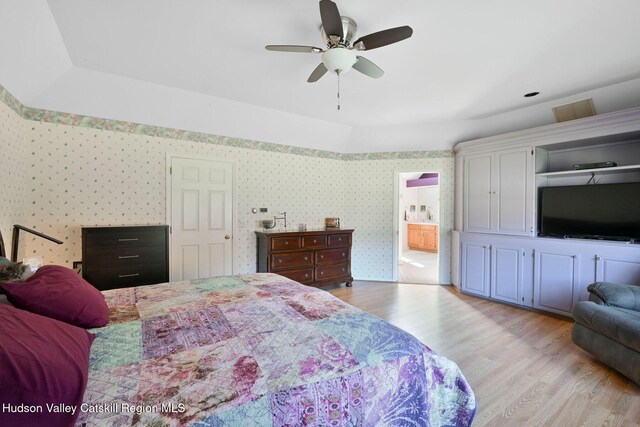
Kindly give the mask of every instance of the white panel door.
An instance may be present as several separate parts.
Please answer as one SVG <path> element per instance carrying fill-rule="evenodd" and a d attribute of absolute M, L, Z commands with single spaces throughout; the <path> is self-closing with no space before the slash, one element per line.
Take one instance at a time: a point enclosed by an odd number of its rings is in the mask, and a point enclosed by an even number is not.
<path fill-rule="evenodd" d="M 462 274 L 461 289 L 466 292 L 486 297 L 489 296 L 489 251 L 486 245 L 462 242 Z"/>
<path fill-rule="evenodd" d="M 533 231 L 533 209 L 532 178 L 533 156 L 529 147 L 512 150 L 502 151 L 495 154 L 495 173 L 493 179 L 495 184 L 492 190 L 493 214 L 494 222 L 493 227 L 496 232 L 517 235 L 530 235 Z"/>
<path fill-rule="evenodd" d="M 493 155 L 472 156 L 465 159 L 464 190 L 464 227 L 465 231 L 478 232 L 489 232 L 492 228 L 492 212 L 491 203 L 492 175 Z"/>
<path fill-rule="evenodd" d="M 511 303 L 520 305 L 522 302 L 523 264 L 524 250 L 520 248 L 503 247 L 494 244 L 491 248 L 491 298 Z"/>
<path fill-rule="evenodd" d="M 178 158 L 171 158 L 171 280 L 176 281 L 232 274 L 232 211 L 233 189 L 233 165 L 227 162 Z"/>
<path fill-rule="evenodd" d="M 579 268 L 580 258 L 579 254 L 565 253 L 559 251 L 547 250 L 537 250 L 535 256 L 534 293 L 534 307 L 540 309 L 555 312 L 559 314 L 570 315 L 573 305 L 578 299 Z"/>

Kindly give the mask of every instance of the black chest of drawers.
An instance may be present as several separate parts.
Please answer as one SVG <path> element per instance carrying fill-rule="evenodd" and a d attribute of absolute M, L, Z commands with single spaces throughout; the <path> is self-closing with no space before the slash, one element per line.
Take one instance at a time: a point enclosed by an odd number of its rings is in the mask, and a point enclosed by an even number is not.
<path fill-rule="evenodd" d="M 82 266 L 83 278 L 100 290 L 137 286 L 160 283 L 169 282 L 168 241 L 169 229 L 168 225 L 148 225 L 138 226 L 82 227 Z"/>

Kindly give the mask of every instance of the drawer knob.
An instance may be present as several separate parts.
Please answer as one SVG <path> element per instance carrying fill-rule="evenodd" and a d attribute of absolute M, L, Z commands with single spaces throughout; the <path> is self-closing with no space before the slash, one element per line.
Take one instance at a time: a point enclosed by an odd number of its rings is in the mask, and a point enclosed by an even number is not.
<path fill-rule="evenodd" d="M 309 276 L 309 274 L 307 273 L 305 273 L 305 278 L 308 278 Z"/>
<path fill-rule="evenodd" d="M 136 277 L 139 276 L 139 273 L 135 273 L 133 274 L 125 274 L 117 276 L 120 278 L 132 277 Z"/>
<path fill-rule="evenodd" d="M 285 241 L 285 245 L 289 245 L 289 242 L 287 241 Z"/>
<path fill-rule="evenodd" d="M 342 271 L 345 272 L 345 268 L 343 266 Z"/>
<path fill-rule="evenodd" d="M 320 258 L 323 259 L 324 257 L 324 255 L 320 255 Z"/>
<path fill-rule="evenodd" d="M 318 241 L 315 239 L 314 238 L 313 243 L 316 243 Z"/>
<path fill-rule="evenodd" d="M 346 253 L 342 253 L 342 256 L 345 257 L 346 255 Z"/>
<path fill-rule="evenodd" d="M 325 273 L 322 271 L 321 270 L 320 275 L 323 275 Z"/>
<path fill-rule="evenodd" d="M 127 256 L 118 256 L 119 259 L 126 259 L 137 258 L 140 256 L 138 255 L 129 255 Z"/>
<path fill-rule="evenodd" d="M 119 238 L 118 240 L 119 242 L 132 241 L 137 241 L 140 239 L 138 238 Z"/>
<path fill-rule="evenodd" d="M 281 263 L 282 261 L 282 259 L 278 259 L 278 262 Z"/>
<path fill-rule="evenodd" d="M 308 259 L 307 255 L 306 257 L 305 255 L 304 260 L 307 261 Z"/>

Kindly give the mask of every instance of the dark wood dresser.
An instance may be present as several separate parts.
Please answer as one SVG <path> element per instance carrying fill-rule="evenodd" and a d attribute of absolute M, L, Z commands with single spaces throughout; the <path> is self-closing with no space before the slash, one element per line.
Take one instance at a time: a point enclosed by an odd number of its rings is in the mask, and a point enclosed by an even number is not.
<path fill-rule="evenodd" d="M 147 225 L 143 226 L 112 226 L 82 227 L 82 274 L 83 278 L 100 290 L 128 287 L 168 282 L 169 278 L 168 245 L 169 227 L 165 225 Z"/>
<path fill-rule="evenodd" d="M 352 229 L 334 229 L 326 230 L 299 232 L 256 232 L 257 238 L 257 271 L 277 273 L 304 284 L 318 287 L 343 283 L 350 287 L 353 280 L 351 273 L 351 261 Z"/>

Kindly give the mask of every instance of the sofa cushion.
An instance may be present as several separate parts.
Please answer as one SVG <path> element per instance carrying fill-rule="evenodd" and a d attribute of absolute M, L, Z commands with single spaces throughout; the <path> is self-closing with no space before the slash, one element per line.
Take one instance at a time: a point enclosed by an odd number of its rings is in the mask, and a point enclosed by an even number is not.
<path fill-rule="evenodd" d="M 605 282 L 596 282 L 587 287 L 588 291 L 600 298 L 604 303 L 606 305 L 625 308 L 640 311 L 640 286 L 636 285 L 621 284 Z"/>
<path fill-rule="evenodd" d="M 590 329 L 608 337 L 620 343 L 633 350 L 640 352 L 640 312 L 628 309 L 599 305 L 589 301 L 583 301 L 575 304 L 572 313 L 576 322 Z"/>

